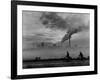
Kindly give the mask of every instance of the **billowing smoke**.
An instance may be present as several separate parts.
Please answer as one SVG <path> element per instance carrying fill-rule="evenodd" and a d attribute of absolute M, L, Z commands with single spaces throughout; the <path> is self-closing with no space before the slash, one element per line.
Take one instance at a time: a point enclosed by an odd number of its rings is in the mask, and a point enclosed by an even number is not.
<path fill-rule="evenodd" d="M 76 13 L 78 14 L 72 13 L 74 14 L 70 13 L 65 13 L 67 14 L 63 13 L 49 12 L 43 12 L 40 18 L 40 20 L 42 23 L 42 24 L 46 26 L 46 28 L 56 29 L 65 30 L 66 31 L 66 35 L 63 37 L 62 42 L 64 42 L 64 41 L 69 39 L 69 37 L 70 39 L 72 35 L 79 32 L 86 30 L 88 30 L 89 26 L 89 14 L 85 14 L 79 13 L 81 14 Z"/>
<path fill-rule="evenodd" d="M 52 12 L 45 12 L 45 14 L 44 12 L 40 18 L 41 21 L 43 25 L 44 25 L 48 28 L 55 29 L 63 29 L 61 30 L 66 29 L 67 29 L 67 24 L 65 20 L 63 19 L 58 15 L 56 14 L 58 13 Z"/>

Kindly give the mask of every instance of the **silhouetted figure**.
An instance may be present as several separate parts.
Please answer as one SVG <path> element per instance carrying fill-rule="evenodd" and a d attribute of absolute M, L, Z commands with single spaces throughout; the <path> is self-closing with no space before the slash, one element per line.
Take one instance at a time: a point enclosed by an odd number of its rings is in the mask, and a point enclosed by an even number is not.
<path fill-rule="evenodd" d="M 36 61 L 41 59 L 39 58 L 41 57 L 36 57 L 35 59 Z"/>
<path fill-rule="evenodd" d="M 79 61 L 80 60 L 86 59 L 85 58 L 82 52 L 81 51 L 78 57 Z"/>
<path fill-rule="evenodd" d="M 65 59 L 69 60 L 73 59 L 70 57 L 68 50 L 67 52 L 67 56 L 66 54 Z"/>

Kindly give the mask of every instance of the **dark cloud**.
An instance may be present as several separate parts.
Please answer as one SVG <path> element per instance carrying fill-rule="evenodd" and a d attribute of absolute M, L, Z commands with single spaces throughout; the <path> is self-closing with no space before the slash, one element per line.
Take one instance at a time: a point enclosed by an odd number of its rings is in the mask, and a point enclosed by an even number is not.
<path fill-rule="evenodd" d="M 68 15 L 70 15 L 66 17 L 66 15 L 64 16 L 67 18 L 63 19 L 60 14 L 60 16 L 59 17 L 58 13 L 52 12 L 45 12 L 45 14 L 44 12 L 40 18 L 41 21 L 43 25 L 44 25 L 48 28 L 54 29 L 58 29 L 67 30 L 68 32 L 74 29 L 76 30 L 76 28 L 78 33 L 78 29 L 80 31 L 87 29 L 88 29 L 89 25 L 88 26 L 89 21 L 88 16 L 90 15 L 88 14 L 80 14 L 82 13 L 78 14 L 76 14 L 72 13 L 74 14 L 70 13 L 65 13 Z M 63 12 L 62 15 L 63 17 Z"/>
<path fill-rule="evenodd" d="M 67 25 L 66 21 L 62 19 L 59 15 L 56 14 L 58 13 L 52 12 L 46 12 L 42 14 L 40 18 L 40 19 L 42 23 L 42 24 L 46 26 L 46 28 L 57 29 L 64 29 L 68 26 L 65 25 Z"/>

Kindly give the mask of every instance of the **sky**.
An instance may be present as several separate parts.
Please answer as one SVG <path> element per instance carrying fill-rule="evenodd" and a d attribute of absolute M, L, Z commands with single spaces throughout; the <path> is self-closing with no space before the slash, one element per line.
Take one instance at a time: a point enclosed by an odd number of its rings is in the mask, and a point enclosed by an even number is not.
<path fill-rule="evenodd" d="M 55 43 L 61 41 L 61 40 L 66 33 L 67 29 L 68 31 L 67 25 L 66 28 L 62 30 L 63 29 L 58 28 L 56 29 L 48 28 L 44 25 L 42 23 L 40 19 L 40 18 L 43 13 L 44 12 L 34 11 L 23 11 L 22 13 L 22 17 L 23 21 L 22 19 L 23 31 L 23 37 L 25 38 L 29 38 L 31 37 L 33 42 L 37 42 L 37 41 L 41 42 L 42 41 Z M 83 38 L 87 38 L 85 39 L 89 38 L 89 14 L 83 13 L 66 13 L 68 12 L 64 13 L 59 12 L 56 14 L 66 21 L 66 23 L 70 24 L 72 28 L 78 28 L 80 26 L 84 26 L 82 27 L 83 29 L 82 31 L 75 34 L 74 34 L 72 38 L 73 40 L 81 38 L 81 39 Z"/>
<path fill-rule="evenodd" d="M 83 13 L 63 13 L 59 12 L 61 13 L 56 13 L 59 17 L 65 21 L 68 25 L 64 26 L 63 27 L 61 22 L 60 24 L 62 25 L 58 26 L 54 27 L 55 28 L 48 27 L 41 22 L 40 17 L 41 17 L 43 13 L 46 13 L 47 15 L 47 12 L 40 12 L 38 11 L 39 12 L 33 11 L 23 11 L 22 14 L 22 26 L 23 30 L 22 28 L 23 35 L 22 33 L 23 41 L 23 59 L 33 59 L 33 57 L 40 56 L 42 58 L 53 58 L 57 57 L 55 58 L 64 57 L 65 55 L 67 50 L 69 51 L 71 56 L 73 57 L 77 57 L 79 55 L 79 51 L 82 51 L 86 57 L 87 56 L 89 55 L 89 14 Z M 33 45 L 33 43 L 43 42 L 56 43 L 60 42 L 68 30 L 73 29 L 71 30 L 76 29 L 78 29 L 79 26 L 81 26 L 82 30 L 77 32 L 78 33 L 73 34 L 71 40 L 71 46 L 73 46 L 74 47 L 73 49 L 65 48 L 62 47 L 61 49 L 57 48 L 47 49 L 48 48 L 44 49 L 46 48 L 40 49 L 35 49 L 37 50 L 33 49 L 32 51 Z M 66 41 L 67 42 L 62 45 L 68 45 L 68 42 Z M 74 46 L 78 45 L 78 47 L 76 47 Z"/>

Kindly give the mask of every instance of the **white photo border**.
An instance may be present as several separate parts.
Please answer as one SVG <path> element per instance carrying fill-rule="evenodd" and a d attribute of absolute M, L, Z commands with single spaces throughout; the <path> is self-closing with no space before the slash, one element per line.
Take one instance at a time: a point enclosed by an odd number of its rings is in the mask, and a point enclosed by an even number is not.
<path fill-rule="evenodd" d="M 17 75 L 22 75 L 37 74 L 41 74 L 56 73 L 62 73 L 67 72 L 65 73 L 70 72 L 77 72 L 90 71 L 94 71 L 94 45 L 95 47 L 94 42 L 94 25 L 95 27 L 94 22 L 94 11 L 93 9 L 73 8 L 69 8 L 65 7 L 67 8 L 53 7 L 39 6 L 35 6 L 31 5 L 33 6 L 27 5 L 17 5 Z M 40 69 L 36 68 L 28 69 L 23 69 L 22 64 L 22 10 L 33 11 L 45 11 L 60 12 L 69 12 L 73 13 L 71 12 L 76 13 L 89 13 L 90 15 L 90 66 L 79 66 L 75 67 L 77 66 L 73 67 L 62 67 L 46 68 L 38 68 Z"/>

